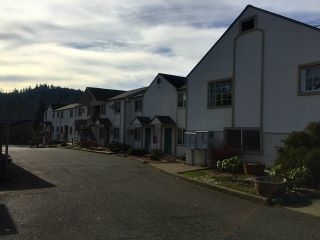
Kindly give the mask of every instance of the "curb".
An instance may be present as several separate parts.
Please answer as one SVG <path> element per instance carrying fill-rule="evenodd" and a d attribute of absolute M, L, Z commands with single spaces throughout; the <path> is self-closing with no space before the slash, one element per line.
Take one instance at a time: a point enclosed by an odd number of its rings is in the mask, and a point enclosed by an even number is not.
<path fill-rule="evenodd" d="M 162 169 L 160 169 L 151 165 L 154 168 L 162 172 L 181 180 L 204 187 L 210 189 L 220 192 L 224 193 L 243 199 L 269 206 L 273 206 L 274 204 L 271 199 L 266 198 L 261 196 L 251 194 L 239 191 L 225 187 L 216 185 L 209 184 L 201 182 L 195 180 L 181 175 L 168 172 Z"/>

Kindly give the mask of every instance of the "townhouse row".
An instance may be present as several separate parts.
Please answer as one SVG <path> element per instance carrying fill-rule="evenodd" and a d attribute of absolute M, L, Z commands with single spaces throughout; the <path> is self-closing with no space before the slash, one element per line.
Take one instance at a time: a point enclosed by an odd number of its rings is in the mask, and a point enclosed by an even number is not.
<path fill-rule="evenodd" d="M 45 120 L 52 123 L 52 136 L 78 140 L 88 136 L 96 139 L 99 144 L 104 145 L 115 140 L 140 148 L 153 149 L 160 149 L 168 155 L 186 155 L 187 162 L 193 164 L 204 164 L 208 159 L 208 149 L 223 145 L 242 151 L 245 160 L 255 161 L 260 160 L 271 166 L 276 156 L 276 147 L 281 145 L 281 140 L 291 132 L 303 130 L 309 122 L 320 120 L 320 30 L 316 27 L 252 6 L 248 5 L 221 37 L 186 77 L 158 74 L 149 87 L 125 92 L 87 88 L 79 103 L 56 109 L 49 108 Z"/>
<path fill-rule="evenodd" d="M 61 107 L 50 105 L 44 116 L 44 130 L 46 137 L 58 140 L 68 140 L 69 142 L 80 141 L 93 141 L 102 146 L 106 146 L 112 142 L 118 142 L 126 144 L 136 148 L 143 148 L 150 151 L 154 149 L 162 150 L 166 155 L 180 156 L 184 155 L 184 136 L 186 113 L 186 78 L 178 76 L 159 73 L 155 78 L 151 84 L 147 87 L 126 91 L 96 88 L 87 87 L 85 91 L 80 98 L 79 103 Z"/>

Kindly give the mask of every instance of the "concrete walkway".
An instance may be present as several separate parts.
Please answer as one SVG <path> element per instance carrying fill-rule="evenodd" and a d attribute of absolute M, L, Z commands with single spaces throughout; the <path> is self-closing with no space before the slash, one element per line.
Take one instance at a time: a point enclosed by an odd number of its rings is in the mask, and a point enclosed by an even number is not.
<path fill-rule="evenodd" d="M 288 206 L 284 206 L 284 208 L 314 216 L 319 217 L 320 217 L 320 200 L 319 198 L 316 198 L 312 199 L 308 199 L 298 204 L 289 204 Z M 184 163 L 152 163 L 148 164 L 162 171 L 175 175 L 179 175 L 179 173 L 196 170 L 206 169 L 205 167 L 195 166 L 191 166 Z"/>

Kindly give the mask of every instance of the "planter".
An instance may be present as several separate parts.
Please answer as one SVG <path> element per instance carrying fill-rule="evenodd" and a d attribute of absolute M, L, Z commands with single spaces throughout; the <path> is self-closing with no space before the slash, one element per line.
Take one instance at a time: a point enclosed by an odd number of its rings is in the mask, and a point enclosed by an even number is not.
<path fill-rule="evenodd" d="M 264 175 L 265 164 L 261 162 L 245 162 L 244 165 L 245 174 L 247 175 L 262 176 Z"/>
<path fill-rule="evenodd" d="M 266 177 L 257 177 L 254 179 L 255 189 L 258 194 L 269 198 L 273 198 L 277 196 L 282 196 L 284 195 L 286 191 L 287 183 L 286 179 L 282 178 L 273 178 L 268 176 Z"/>

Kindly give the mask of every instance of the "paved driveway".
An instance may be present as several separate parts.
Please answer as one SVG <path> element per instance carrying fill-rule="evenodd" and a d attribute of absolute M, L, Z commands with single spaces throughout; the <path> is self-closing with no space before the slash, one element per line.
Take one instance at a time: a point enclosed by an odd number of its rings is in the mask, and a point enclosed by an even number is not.
<path fill-rule="evenodd" d="M 277 207 L 268 207 L 243 200 L 176 179 L 139 162 L 134 160 L 108 155 L 61 149 L 45 149 L 11 148 L 15 163 L 19 166 L 14 167 L 14 179 L 0 184 L 0 239 L 7 239 L 154 239 L 293 239 L 320 239 L 320 219 Z"/>

